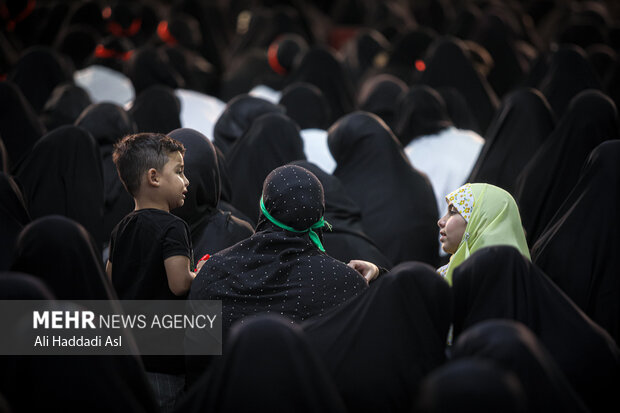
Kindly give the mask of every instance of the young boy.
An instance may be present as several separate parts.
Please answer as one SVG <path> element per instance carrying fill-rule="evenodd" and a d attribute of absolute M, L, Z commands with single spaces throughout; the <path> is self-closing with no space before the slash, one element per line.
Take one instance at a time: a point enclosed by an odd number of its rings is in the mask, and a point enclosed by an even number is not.
<path fill-rule="evenodd" d="M 135 201 L 135 209 L 119 222 L 111 234 L 109 259 L 106 266 L 106 272 L 111 279 L 119 298 L 129 300 L 152 299 L 163 300 L 184 298 L 195 276 L 192 271 L 193 257 L 189 227 L 183 220 L 170 213 L 172 209 L 182 206 L 189 182 L 185 176 L 183 156 L 185 149 L 181 143 L 163 134 L 141 133 L 127 136 L 115 145 L 113 158 L 122 182 Z"/>
<path fill-rule="evenodd" d="M 122 182 L 135 201 L 135 209 L 121 220 L 112 231 L 110 243 L 110 253 L 106 269 L 119 298 L 125 300 L 163 300 L 184 299 L 196 274 L 190 270 L 193 266 L 193 255 L 189 228 L 183 220 L 170 213 L 172 209 L 182 206 L 189 183 L 184 174 L 184 145 L 164 134 L 142 133 L 127 136 L 115 144 L 113 158 Z M 142 359 L 162 412 L 170 411 L 183 388 L 185 368 L 183 356 L 143 356 Z"/>

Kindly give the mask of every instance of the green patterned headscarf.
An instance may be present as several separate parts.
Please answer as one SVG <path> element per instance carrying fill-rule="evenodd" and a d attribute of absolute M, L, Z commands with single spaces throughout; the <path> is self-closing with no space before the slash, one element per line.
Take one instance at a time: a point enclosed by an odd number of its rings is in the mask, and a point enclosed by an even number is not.
<path fill-rule="evenodd" d="M 467 224 L 463 238 L 457 250 L 452 256 L 448 264 L 438 270 L 447 280 L 451 285 L 453 270 L 476 251 L 484 247 L 499 245 L 507 245 L 515 247 L 527 258 L 531 260 L 518 208 L 514 199 L 508 192 L 498 187 L 488 184 L 475 183 L 464 185 L 445 197 L 448 204 L 452 203 L 467 222 Z"/>

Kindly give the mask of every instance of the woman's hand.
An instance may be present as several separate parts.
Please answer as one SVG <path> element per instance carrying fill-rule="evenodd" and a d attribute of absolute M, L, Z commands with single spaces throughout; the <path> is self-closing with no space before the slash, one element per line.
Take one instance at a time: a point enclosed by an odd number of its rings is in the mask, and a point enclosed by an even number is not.
<path fill-rule="evenodd" d="M 375 279 L 376 279 L 380 272 L 378 266 L 373 263 L 367 261 L 359 260 L 351 260 L 347 265 L 357 271 L 363 276 L 367 283 L 369 283 Z"/>

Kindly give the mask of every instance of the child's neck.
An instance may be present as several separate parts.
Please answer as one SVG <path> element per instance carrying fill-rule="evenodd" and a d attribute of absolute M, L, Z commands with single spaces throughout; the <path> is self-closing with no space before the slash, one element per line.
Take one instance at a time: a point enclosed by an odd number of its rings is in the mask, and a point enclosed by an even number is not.
<path fill-rule="evenodd" d="M 161 210 L 166 212 L 170 212 L 168 204 L 164 202 L 159 202 L 155 200 L 148 199 L 134 198 L 135 206 L 134 210 L 151 209 L 156 209 Z"/>

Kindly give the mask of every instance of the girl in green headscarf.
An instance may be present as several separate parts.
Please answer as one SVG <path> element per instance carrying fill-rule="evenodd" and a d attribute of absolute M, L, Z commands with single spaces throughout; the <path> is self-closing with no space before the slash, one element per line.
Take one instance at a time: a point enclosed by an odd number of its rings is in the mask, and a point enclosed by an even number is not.
<path fill-rule="evenodd" d="M 531 260 L 530 255 L 516 202 L 508 192 L 498 187 L 489 184 L 477 183 L 468 183 L 447 195 L 448 211 L 438 222 L 440 230 L 440 240 L 443 250 L 451 254 L 450 262 L 437 270 L 451 285 L 453 270 L 478 249 L 493 245 L 507 245 L 514 246 L 526 257 Z"/>

